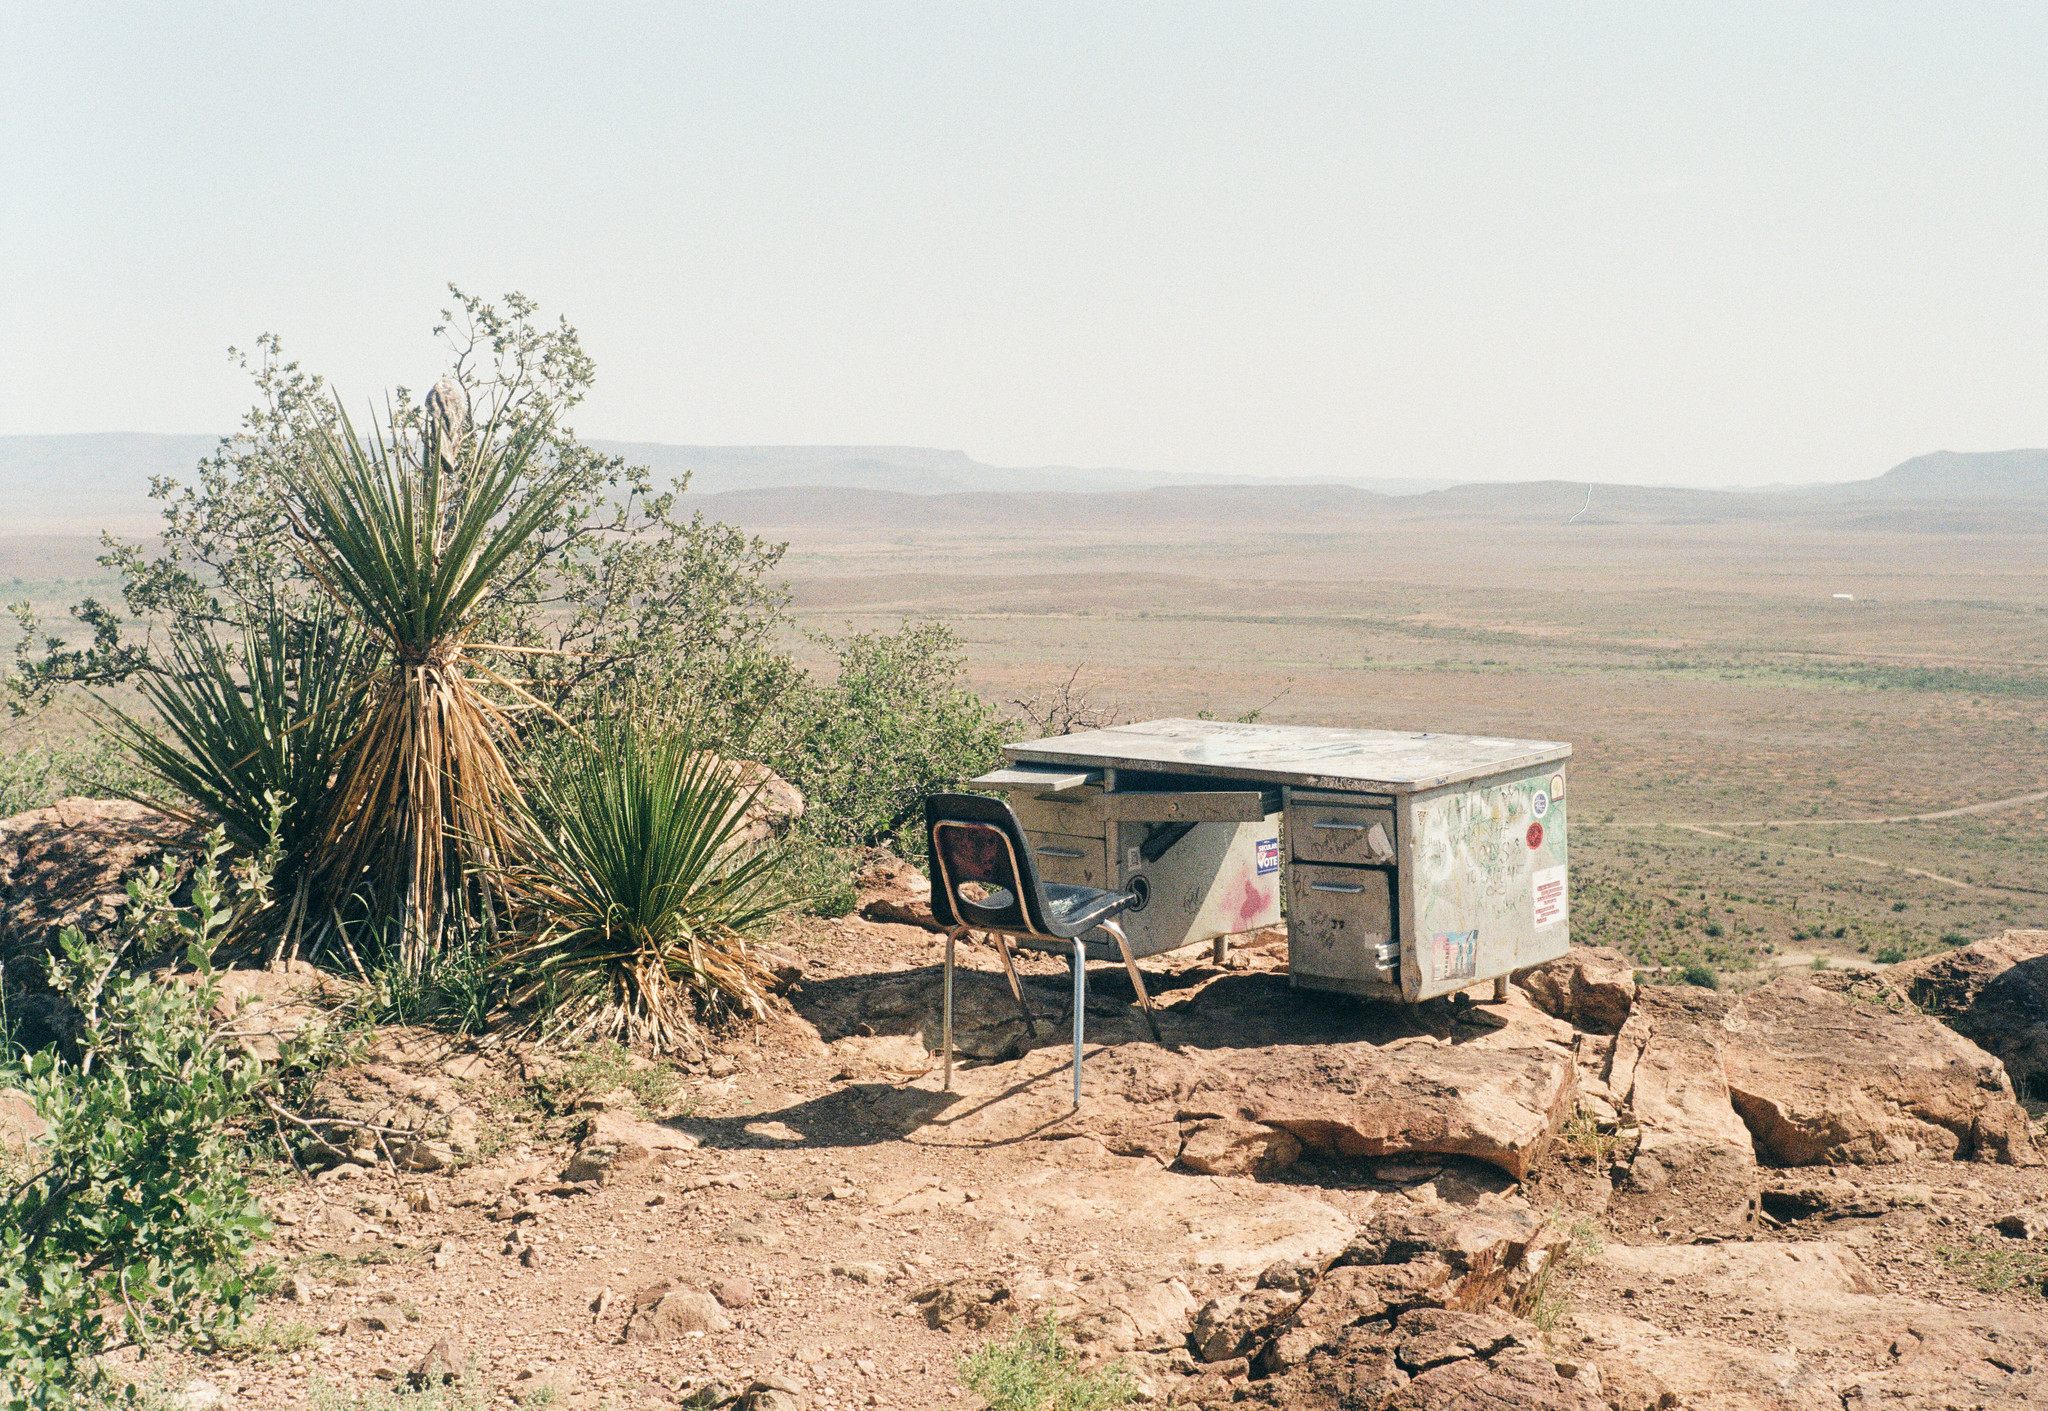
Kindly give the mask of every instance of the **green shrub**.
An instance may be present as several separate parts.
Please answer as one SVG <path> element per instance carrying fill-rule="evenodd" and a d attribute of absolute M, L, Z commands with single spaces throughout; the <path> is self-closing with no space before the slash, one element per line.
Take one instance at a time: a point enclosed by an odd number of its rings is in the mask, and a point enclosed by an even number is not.
<path fill-rule="evenodd" d="M 1873 960 L 1879 964 L 1889 965 L 1900 963 L 1907 959 L 1907 951 L 1902 947 L 1895 944 L 1878 948 L 1873 955 Z"/>
<path fill-rule="evenodd" d="M 891 634 L 859 633 L 838 644 L 838 673 L 829 685 L 810 685 L 790 708 L 773 758 L 778 769 L 804 792 L 808 805 L 820 815 L 813 834 L 824 844 L 850 848 L 884 843 L 911 857 L 922 858 L 921 811 L 925 794 L 953 786 L 999 762 L 1004 723 L 993 707 L 963 685 L 963 655 L 955 633 L 942 623 L 917 623 Z"/>
<path fill-rule="evenodd" d="M 1054 1316 L 1049 1315 L 987 1345 L 960 1363 L 963 1382 L 986 1401 L 989 1411 L 1105 1411 L 1134 1402 L 1139 1392 L 1127 1369 L 1116 1363 L 1085 1371 Z"/>
<path fill-rule="evenodd" d="M 297 621 L 270 612 L 228 646 L 208 630 L 184 626 L 171 634 L 163 670 L 142 676 L 137 685 L 154 713 L 149 724 L 107 705 L 110 735 L 141 770 L 178 798 L 171 811 L 220 827 L 232 844 L 250 854 L 274 846 L 278 904 L 257 921 L 281 949 L 296 950 L 301 934 L 323 934 L 337 917 L 341 896 L 318 896 L 313 889 L 333 781 L 360 719 L 362 677 L 368 661 L 361 639 L 331 612 L 317 606 Z"/>
<path fill-rule="evenodd" d="M 664 1052 L 693 1041 L 698 1016 L 730 1008 L 761 1014 L 766 973 L 750 953 L 749 940 L 788 903 L 775 852 L 738 847 L 752 795 L 733 769 L 680 734 L 649 734 L 629 724 L 596 730 L 590 747 L 532 786 L 521 834 L 522 862 L 501 876 L 521 931 L 502 949 L 515 1001 L 541 1006 L 553 1031 L 583 1039 L 614 1039 Z"/>
<path fill-rule="evenodd" d="M 1699 964 L 1692 964 L 1683 968 L 1679 976 L 1681 983 L 1716 991 L 1720 986 L 1719 974 L 1711 967 Z"/>
<path fill-rule="evenodd" d="M 0 1403 L 31 1408 L 62 1408 L 107 1389 L 98 1360 L 117 1326 L 123 1339 L 145 1346 L 162 1337 L 205 1340 L 234 1326 L 251 1291 L 243 1260 L 268 1225 L 248 1186 L 248 1150 L 241 1125 L 269 1074 L 209 1021 L 217 993 L 211 978 L 210 951 L 240 912 L 266 902 L 267 877 L 257 868 L 244 869 L 232 896 L 224 870 L 225 843 L 216 832 L 195 869 L 190 907 L 172 903 L 172 870 L 160 866 L 129 885 L 130 905 L 111 945 L 66 928 L 50 963 L 50 984 L 81 1016 L 74 1053 L 36 1052 L 4 1079 L 25 1093 L 48 1128 L 33 1152 L 33 1168 L 0 1210 Z M 198 977 L 190 984 L 126 970 L 128 960 L 178 941 Z"/>

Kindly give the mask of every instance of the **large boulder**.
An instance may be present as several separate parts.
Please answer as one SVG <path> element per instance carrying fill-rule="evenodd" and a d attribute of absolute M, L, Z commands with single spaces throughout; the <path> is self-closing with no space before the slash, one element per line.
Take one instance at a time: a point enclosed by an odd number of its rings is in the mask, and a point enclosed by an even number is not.
<path fill-rule="evenodd" d="M 1517 974 L 1513 980 L 1539 1008 L 1582 1029 L 1607 1034 L 1616 1033 L 1625 1025 L 1637 990 L 1633 963 L 1620 953 L 1603 947 L 1575 945 L 1562 957 Z"/>
<path fill-rule="evenodd" d="M 1891 1163 L 1925 1156 L 2032 1162 L 2028 1120 L 1999 1061 L 1925 1015 L 1891 1004 L 1883 991 L 1868 995 L 1791 975 L 1743 995 L 1728 1014 L 1723 1052 L 1729 1094 L 1764 1160 L 1782 1166 Z"/>
<path fill-rule="evenodd" d="M 125 882 L 130 875 L 168 849 L 191 842 L 189 830 L 135 801 L 68 797 L 48 806 L 0 820 L 0 952 L 12 965 L 18 948 L 47 949 L 48 938 L 62 927 L 75 924 L 91 931 L 113 921 L 125 903 Z"/>
<path fill-rule="evenodd" d="M 1643 986 L 1638 992 L 1631 1013 L 1614 1043 L 1609 1075 L 1610 1089 L 1633 1117 L 1641 1134 L 1624 1178 L 1615 1190 L 1614 1213 L 1620 1224 L 1649 1228 L 1676 1238 L 1731 1234 L 1747 1228 L 1753 1216 L 1758 1184 L 1756 1154 L 1749 1131 L 1732 1106 L 1723 1061 L 1729 1001 L 1718 994 L 1690 987 Z"/>
<path fill-rule="evenodd" d="M 47 988 L 45 962 L 60 929 L 74 924 L 90 934 L 110 927 L 126 905 L 127 878 L 169 850 L 191 845 L 190 831 L 153 810 L 132 801 L 68 797 L 48 806 L 0 820 L 0 975 L 16 1040 L 33 1049 L 59 1042 L 72 1033 L 74 1016 L 69 1006 Z"/>
<path fill-rule="evenodd" d="M 2004 1062 L 2015 1089 L 2029 1096 L 2048 1101 L 2048 929 L 2011 930 L 1963 948 L 1890 967 L 1889 978 L 1921 1009 L 1933 1014 Z"/>
<path fill-rule="evenodd" d="M 752 794 L 743 813 L 741 830 L 736 845 L 743 848 L 755 847 L 780 837 L 805 813 L 806 803 L 800 790 L 765 765 L 754 761 L 737 760 L 731 762 L 736 780 Z"/>

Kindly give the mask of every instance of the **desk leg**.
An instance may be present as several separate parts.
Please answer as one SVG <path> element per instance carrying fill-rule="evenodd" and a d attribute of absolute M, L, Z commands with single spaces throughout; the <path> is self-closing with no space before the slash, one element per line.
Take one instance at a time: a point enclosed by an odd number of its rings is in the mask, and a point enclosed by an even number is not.
<path fill-rule="evenodd" d="M 1217 968 L 1224 968 L 1227 962 L 1229 947 L 1229 940 L 1227 935 L 1220 935 L 1214 938 L 1212 945 L 1212 963 Z"/>

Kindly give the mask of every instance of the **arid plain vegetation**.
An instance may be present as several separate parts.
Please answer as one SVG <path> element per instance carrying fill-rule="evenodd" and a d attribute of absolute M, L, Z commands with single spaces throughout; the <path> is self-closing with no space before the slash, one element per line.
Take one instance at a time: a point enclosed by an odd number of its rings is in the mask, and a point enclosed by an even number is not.
<path fill-rule="evenodd" d="M 1211 525 L 1149 525 L 1135 514 L 1106 529 L 1064 517 L 1056 526 L 925 529 L 909 514 L 881 542 L 787 510 L 763 514 L 756 527 L 794 540 L 789 560 L 801 613 L 818 623 L 882 626 L 906 614 L 938 617 L 960 632 L 977 686 L 1003 702 L 1039 696 L 1080 668 L 1077 686 L 1126 717 L 1199 714 L 1553 738 L 1573 743 L 1575 938 L 1620 947 L 1648 966 L 1709 966 L 1734 980 L 1786 964 L 1854 965 L 1912 956 L 2048 916 L 2048 519 L 2021 511 L 1999 532 L 1915 532 L 1922 509 L 1898 507 L 1870 528 L 1741 515 L 1674 523 L 1598 515 L 1566 525 L 1552 496 L 1504 488 L 1536 502 L 1526 511 L 1440 507 L 1434 497 L 1389 500 L 1363 521 L 1321 531 L 1288 514 L 1267 525 L 1237 507 Z"/>

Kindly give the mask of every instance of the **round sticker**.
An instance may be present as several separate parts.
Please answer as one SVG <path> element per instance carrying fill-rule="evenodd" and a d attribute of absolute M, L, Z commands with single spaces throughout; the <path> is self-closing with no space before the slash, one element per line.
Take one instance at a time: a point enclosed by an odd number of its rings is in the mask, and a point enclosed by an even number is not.
<path fill-rule="evenodd" d="M 1538 788 L 1531 797 L 1531 808 L 1534 818 L 1540 820 L 1546 816 L 1550 805 L 1550 796 L 1544 791 Z"/>
<path fill-rule="evenodd" d="M 1562 801 L 1565 796 L 1565 783 L 1563 774 L 1559 773 L 1553 775 L 1551 779 L 1550 796 L 1553 801 Z"/>
<path fill-rule="evenodd" d="M 1544 830 L 1541 822 L 1530 822 L 1526 834 L 1527 845 L 1531 849 L 1541 848 L 1544 836 Z"/>

